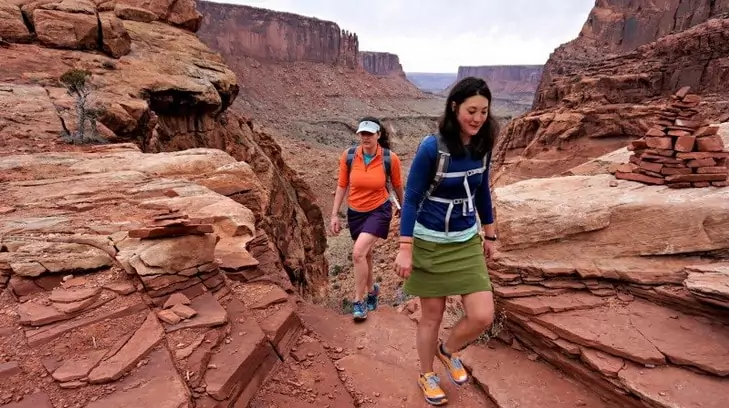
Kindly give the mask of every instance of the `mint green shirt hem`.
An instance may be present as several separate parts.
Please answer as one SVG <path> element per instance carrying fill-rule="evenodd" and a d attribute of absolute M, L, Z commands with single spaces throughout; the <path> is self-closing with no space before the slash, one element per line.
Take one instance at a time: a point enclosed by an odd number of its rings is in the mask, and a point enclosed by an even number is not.
<path fill-rule="evenodd" d="M 450 231 L 446 237 L 445 232 L 431 230 L 425 227 L 416 221 L 413 232 L 413 237 L 424 240 L 425 241 L 439 243 L 466 242 L 479 232 L 478 225 L 477 223 L 465 230 L 461 231 Z"/>

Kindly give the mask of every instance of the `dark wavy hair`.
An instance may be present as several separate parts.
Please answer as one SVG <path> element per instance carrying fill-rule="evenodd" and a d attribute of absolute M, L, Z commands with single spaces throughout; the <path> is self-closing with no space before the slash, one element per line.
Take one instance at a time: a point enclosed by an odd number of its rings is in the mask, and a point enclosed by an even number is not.
<path fill-rule="evenodd" d="M 497 119 L 491 112 L 492 103 L 492 94 L 485 80 L 474 77 L 466 77 L 455 84 L 447 98 L 443 115 L 439 119 L 438 124 L 439 130 L 452 156 L 457 157 L 467 154 L 461 138 L 461 129 L 457 117 L 457 113 L 460 106 L 465 100 L 473 96 L 478 95 L 486 97 L 489 102 L 488 114 L 487 119 L 477 134 L 472 137 L 470 145 L 471 156 L 475 159 L 480 160 L 493 149 L 499 130 Z M 452 107 L 455 102 L 455 109 Z"/>
<path fill-rule="evenodd" d="M 371 121 L 377 123 L 380 127 L 380 137 L 377 141 L 382 148 L 391 149 L 391 142 L 390 137 L 386 128 L 381 122 L 378 118 L 371 116 L 367 116 L 363 118 L 357 123 L 365 121 Z"/>

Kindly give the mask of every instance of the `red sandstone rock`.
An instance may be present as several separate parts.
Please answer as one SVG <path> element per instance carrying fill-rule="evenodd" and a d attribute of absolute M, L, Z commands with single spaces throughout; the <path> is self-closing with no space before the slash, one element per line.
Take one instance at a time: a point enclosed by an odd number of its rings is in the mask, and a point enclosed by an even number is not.
<path fill-rule="evenodd" d="M 138 362 L 154 347 L 164 338 L 164 331 L 154 312 L 148 314 L 143 324 L 117 353 L 102 362 L 88 374 L 89 382 L 93 384 L 107 383 L 118 379 Z"/>
<path fill-rule="evenodd" d="M 0 363 L 0 379 L 6 379 L 21 372 L 17 362 L 13 361 L 10 362 Z"/>

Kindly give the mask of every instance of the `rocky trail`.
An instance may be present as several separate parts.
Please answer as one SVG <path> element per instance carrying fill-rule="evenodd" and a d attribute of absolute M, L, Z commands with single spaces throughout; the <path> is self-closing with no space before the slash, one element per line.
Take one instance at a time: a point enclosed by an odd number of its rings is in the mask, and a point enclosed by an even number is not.
<path fill-rule="evenodd" d="M 384 289 L 381 306 L 361 325 L 335 308 L 352 280 L 346 261 L 329 258 L 320 201 L 329 201 L 334 175 L 328 170 L 341 149 L 318 153 L 305 142 L 284 148 L 258 124 L 228 109 L 251 101 L 236 100 L 252 88 L 238 79 L 268 77 L 262 85 L 291 86 L 287 74 L 321 73 L 331 92 L 286 99 L 293 107 L 312 106 L 319 116 L 324 98 L 357 99 L 356 104 L 343 107 L 359 116 L 376 104 L 344 89 L 334 79 L 350 76 L 357 89 L 376 90 L 354 70 L 335 75 L 331 68 L 309 71 L 307 64 L 243 64 L 234 72 L 195 35 L 204 18 L 193 1 L 164 1 L 0 0 L 2 23 L 0 82 L 0 271 L 0 408 L 182 408 L 427 407 L 416 383 L 419 367 L 414 338 L 420 308 L 414 299 L 391 307 L 399 282 L 391 276 L 394 239 L 379 248 L 376 271 Z M 533 112 L 513 122 L 501 148 L 543 150 L 525 175 L 551 178 L 523 180 L 494 190 L 499 242 L 489 268 L 497 301 L 498 332 L 469 346 L 462 356 L 473 378 L 461 388 L 450 384 L 440 364 L 436 364 L 452 407 L 522 408 L 541 407 L 726 408 L 729 383 L 729 186 L 677 189 L 616 178 L 612 173 L 631 160 L 627 136 L 640 136 L 647 124 L 665 113 L 663 103 L 644 104 L 641 95 L 654 93 L 653 84 L 673 87 L 683 72 L 702 72 L 698 90 L 716 90 L 718 65 L 700 71 L 653 68 L 674 56 L 672 43 L 687 61 L 708 49 L 695 44 L 726 44 L 727 19 L 713 19 L 632 53 L 635 63 L 653 56 L 649 64 L 595 65 L 590 78 L 562 78 L 545 96 L 556 95 L 567 104 L 551 112 Z M 75 115 L 76 99 L 57 81 L 71 70 L 91 73 L 89 103 L 105 145 L 69 145 L 69 137 L 91 118 Z M 579 154 L 568 160 L 545 147 L 557 138 L 575 140 Z M 703 116 L 721 123 L 727 112 L 714 106 L 718 93 L 700 104 Z M 655 76 L 676 72 L 669 82 L 622 75 L 638 66 Z M 407 120 L 393 121 L 399 143 L 408 144 Z M 443 335 L 462 311 L 453 297 Z M 304 176 L 288 165 L 295 164 L 318 167 Z M 729 145 L 729 128 L 723 123 L 717 132 Z M 725 165 L 696 165 L 723 174 Z M 638 167 L 655 169 L 646 154 Z M 283 92 L 267 93 L 276 107 Z M 623 147 L 585 164 L 586 158 Z M 314 191 L 305 180 L 322 180 Z M 570 113 L 582 99 L 590 103 Z M 676 168 L 690 166 L 677 157 Z M 608 80 L 592 80 L 610 71 Z M 248 76 L 250 69 L 267 75 Z"/>
<path fill-rule="evenodd" d="M 247 206 L 271 199 L 248 165 L 215 148 L 148 154 L 130 144 L 89 147 L 82 151 L 6 156 L 3 161 L 0 268 L 0 405 L 10 408 L 238 407 L 427 407 L 416 384 L 418 361 L 414 340 L 419 307 L 413 299 L 394 309 L 385 303 L 362 324 L 354 324 L 349 316 L 313 303 L 303 288 L 294 286 L 280 262 L 282 253 L 256 221 L 266 219 Z M 505 327 L 493 340 L 473 344 L 463 353 L 472 381 L 459 388 L 449 383 L 441 366 L 436 362 L 452 407 L 724 407 L 717 395 L 729 393 L 729 299 L 727 266 L 720 256 L 698 256 L 728 248 L 726 218 L 727 188 L 674 190 L 622 180 L 612 187 L 609 173 L 522 182 L 495 191 L 502 239 L 491 269 L 499 312 L 506 315 Z M 644 215 L 653 228 L 640 230 L 639 241 L 616 240 L 637 221 L 627 214 L 664 214 L 669 210 L 681 224 L 670 227 Z M 672 236 L 671 255 L 660 242 L 674 227 L 688 232 L 699 225 L 706 238 Z M 580 219 L 560 217 L 556 212 L 569 206 L 583 214 Z M 660 260 L 636 253 L 663 253 Z"/>
<path fill-rule="evenodd" d="M 105 145 L 80 151 L 7 156 L 3 162 L 3 199 L 0 255 L 0 385 L 0 405 L 10 408 L 111 407 L 155 406 L 168 407 L 367 407 L 427 407 L 417 386 L 418 361 L 414 343 L 418 306 L 411 301 L 395 309 L 384 304 L 363 324 L 353 324 L 349 316 L 311 303 L 289 282 L 265 233 L 254 225 L 255 214 L 243 204 L 251 201 L 232 193 L 241 188 L 239 180 L 249 180 L 248 191 L 266 196 L 255 180 L 247 177 L 248 167 L 220 150 L 200 149 L 147 155 L 131 145 Z M 459 389 L 450 383 L 437 362 L 451 406 L 467 407 L 568 406 L 606 406 L 591 390 L 538 359 L 536 354 L 513 341 L 506 330 L 497 341 L 469 346 L 464 357 L 474 379 Z M 699 367 L 710 366 L 715 373 L 723 374 L 718 351 Z"/>

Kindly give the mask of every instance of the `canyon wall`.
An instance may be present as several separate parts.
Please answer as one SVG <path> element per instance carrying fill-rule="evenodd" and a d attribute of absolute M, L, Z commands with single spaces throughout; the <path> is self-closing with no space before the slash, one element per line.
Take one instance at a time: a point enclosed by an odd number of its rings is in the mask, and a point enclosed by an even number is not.
<path fill-rule="evenodd" d="M 320 129 L 322 121 L 344 119 L 348 121 L 366 115 L 388 116 L 405 111 L 411 111 L 410 106 L 433 96 L 426 95 L 407 79 L 396 55 L 388 53 L 360 52 L 358 35 L 341 30 L 336 23 L 305 16 L 245 6 L 208 2 L 200 2 L 203 19 L 198 34 L 201 40 L 214 50 L 219 52 L 225 62 L 235 73 L 241 84 L 241 93 L 233 108 L 245 115 L 255 117 L 278 132 L 282 138 L 278 141 L 288 144 L 291 140 L 321 141 L 319 135 L 327 129 Z M 341 133 L 340 139 L 348 136 Z"/>
<path fill-rule="evenodd" d="M 535 110 L 554 106 L 560 103 L 559 92 L 555 92 L 553 82 L 559 82 L 560 78 L 580 75 L 597 61 L 605 61 L 603 74 L 611 74 L 609 69 L 613 67 L 620 68 L 622 56 L 633 57 L 629 64 L 622 66 L 622 72 L 639 73 L 635 69 L 636 56 L 635 51 L 640 51 L 639 47 L 652 43 L 668 35 L 669 37 L 656 46 L 664 51 L 675 46 L 697 48 L 693 50 L 686 50 L 705 60 L 711 60 L 722 54 L 720 50 L 713 52 L 694 37 L 703 30 L 694 30 L 681 37 L 670 37 L 669 35 L 678 34 L 709 20 L 726 18 L 729 13 L 729 0 L 669 0 L 662 2 L 653 2 L 645 0 L 616 1 L 612 0 L 599 0 L 590 13 L 577 38 L 558 47 L 551 55 L 545 66 L 533 106 Z M 663 81 L 652 85 L 652 93 L 668 95 L 675 91 L 675 84 Z M 674 66 L 667 76 L 676 76 L 675 72 L 684 69 L 685 62 L 677 63 L 669 58 L 664 58 L 663 62 Z M 703 91 L 701 82 L 695 80 L 690 84 L 697 93 Z"/>
<path fill-rule="evenodd" d="M 512 174 L 496 183 L 510 182 L 525 178 L 550 176 L 626 145 L 628 141 L 642 136 L 657 119 L 660 109 L 655 108 L 683 86 L 690 86 L 692 91 L 702 96 L 703 103 L 696 109 L 711 121 L 719 121 L 729 113 L 729 106 L 725 101 L 729 93 L 723 84 L 729 77 L 729 1 L 668 1 L 659 5 L 647 0 L 597 1 L 577 38 L 557 48 L 546 63 L 530 112 L 512 121 L 501 133 L 495 155 L 496 166 L 505 165 L 496 177 Z"/>
<path fill-rule="evenodd" d="M 491 66 L 460 66 L 455 81 L 448 87 L 438 93 L 442 96 L 447 96 L 456 82 L 466 77 L 471 76 L 482 78 L 486 80 L 494 98 L 492 112 L 505 120 L 522 114 L 530 109 L 533 98 L 538 85 L 542 70 L 542 65 L 493 65 Z"/>
<path fill-rule="evenodd" d="M 244 55 L 265 60 L 290 62 L 297 61 L 315 62 L 343 66 L 349 68 L 356 68 L 358 59 L 358 39 L 356 34 L 341 29 L 336 23 L 293 14 L 246 6 L 200 1 L 198 7 L 209 24 L 203 24 L 198 33 L 199 38 L 209 46 L 225 55 Z"/>
<path fill-rule="evenodd" d="M 359 62 L 361 67 L 366 71 L 375 76 L 386 76 L 391 75 L 406 76 L 400 63 L 398 55 L 390 53 L 384 52 L 361 51 L 359 54 Z"/>
<path fill-rule="evenodd" d="M 538 86 L 542 71 L 543 65 L 500 65 L 496 66 L 460 66 L 458 70 L 457 81 L 469 76 L 479 77 L 485 79 L 488 83 L 493 94 L 498 97 L 511 97 L 518 95 L 532 97 Z"/>

